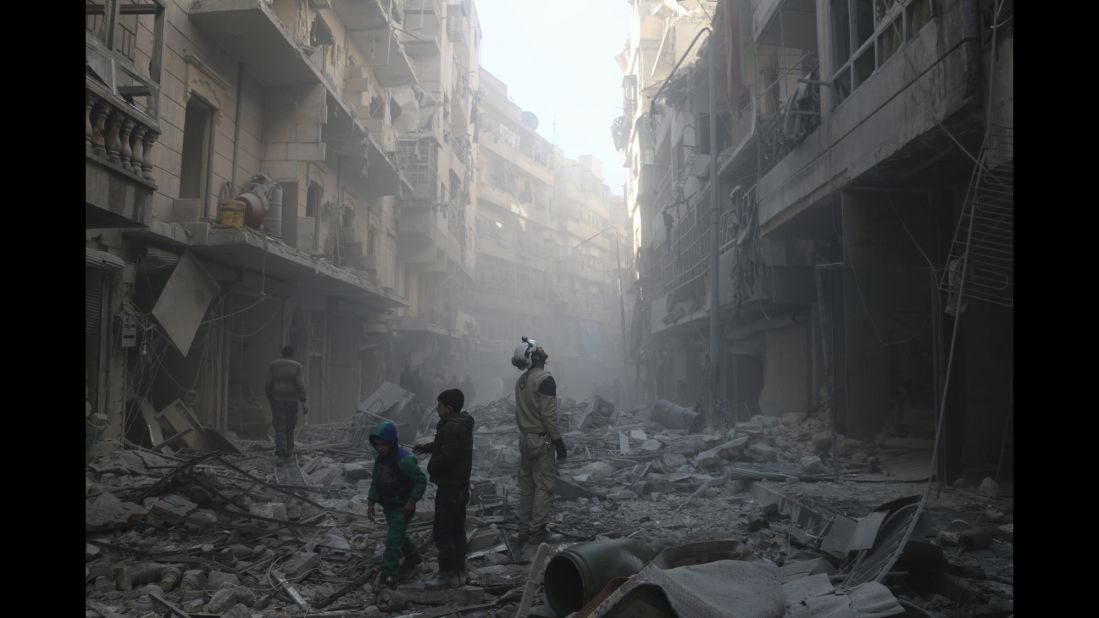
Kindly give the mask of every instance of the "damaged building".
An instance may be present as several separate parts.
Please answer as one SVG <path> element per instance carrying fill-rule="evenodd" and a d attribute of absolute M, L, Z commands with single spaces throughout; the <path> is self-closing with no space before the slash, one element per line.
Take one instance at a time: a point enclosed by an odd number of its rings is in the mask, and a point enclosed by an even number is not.
<path fill-rule="evenodd" d="M 439 331 L 447 338 L 461 338 L 461 318 L 433 293 L 432 273 L 469 273 L 473 261 L 466 221 L 471 221 L 471 170 L 455 152 L 469 153 L 472 66 L 476 67 L 477 26 L 471 3 L 416 2 L 170 1 L 138 5 L 120 0 L 86 4 L 87 293 L 86 298 L 89 433 L 105 444 L 121 444 L 123 439 L 148 446 L 160 410 L 182 404 L 203 426 L 245 437 L 263 437 L 270 422 L 262 390 L 267 364 L 288 344 L 306 368 L 313 422 L 343 420 L 385 380 L 395 380 L 401 356 L 440 346 L 421 334 Z M 434 144 L 432 185 L 424 180 L 424 167 L 404 156 L 406 143 Z"/>
<path fill-rule="evenodd" d="M 973 617 L 1013 617 L 1013 1 L 999 0 L 629 0 L 626 49 L 620 56 L 623 113 L 609 128 L 628 174 L 623 196 L 616 195 L 595 155 L 569 156 L 481 62 L 481 18 L 474 0 L 87 0 L 86 5 L 86 617 L 269 618 L 516 616 Z M 437 482 L 404 509 L 408 546 L 396 575 L 382 571 L 390 514 L 375 516 L 373 429 L 386 420 L 398 427 L 390 447 L 424 467 L 436 429 L 438 391 L 461 386 L 473 424 L 462 567 L 446 585 L 435 542 Z M 523 435 L 518 428 L 513 351 L 524 334 L 544 342 L 556 383 L 552 497 L 544 533 L 527 537 L 518 517 Z M 308 404 L 289 457 L 277 456 L 264 378 L 285 345 L 304 367 Z"/>
<path fill-rule="evenodd" d="M 868 441 L 885 434 L 930 447 L 945 392 L 944 475 L 948 479 L 1010 472 L 1011 460 L 1013 155 L 1011 2 L 838 0 L 827 2 L 785 0 L 702 2 L 695 7 L 636 0 L 624 88 L 625 114 L 612 128 L 630 171 L 626 192 L 639 266 L 633 299 L 638 308 L 630 328 L 633 371 L 650 398 L 707 407 L 717 423 L 739 422 L 755 415 L 834 414 L 840 433 Z M 711 338 L 712 267 L 716 252 L 719 340 Z M 719 349 L 716 367 L 708 359 Z"/>
<path fill-rule="evenodd" d="M 527 334 L 552 343 L 555 370 L 567 395 L 582 399 L 622 374 L 621 326 L 618 279 L 625 271 L 615 265 L 629 245 L 621 198 L 614 196 L 603 181 L 601 162 L 588 154 L 571 161 L 564 152 L 537 133 L 538 119 L 509 99 L 506 85 L 482 68 L 478 125 L 480 175 L 478 188 L 477 253 L 477 280 L 470 307 L 479 325 L 476 363 L 478 391 L 498 396 L 512 390 L 515 372 L 507 360 L 519 339 Z"/>

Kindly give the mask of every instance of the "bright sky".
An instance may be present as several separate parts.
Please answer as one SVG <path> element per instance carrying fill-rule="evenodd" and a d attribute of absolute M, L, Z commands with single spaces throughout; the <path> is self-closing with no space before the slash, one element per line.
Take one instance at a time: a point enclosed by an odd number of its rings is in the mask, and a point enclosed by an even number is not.
<path fill-rule="evenodd" d="M 507 85 L 509 98 L 522 109 L 534 113 L 539 119 L 539 134 L 562 148 L 571 159 L 589 153 L 602 162 L 604 181 L 616 195 L 622 195 L 626 174 L 621 153 L 615 149 L 610 130 L 612 121 L 622 113 L 622 74 L 614 57 L 624 49 L 629 27 L 630 3 L 624 0 L 475 0 L 482 31 L 481 62 L 483 67 Z"/>

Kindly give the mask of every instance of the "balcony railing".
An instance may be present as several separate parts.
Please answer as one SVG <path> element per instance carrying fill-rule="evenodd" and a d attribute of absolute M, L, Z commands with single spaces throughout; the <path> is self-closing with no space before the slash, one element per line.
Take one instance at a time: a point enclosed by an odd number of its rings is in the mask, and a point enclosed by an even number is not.
<path fill-rule="evenodd" d="M 156 119 L 121 99 L 106 87 L 89 77 L 86 82 L 86 155 L 100 160 L 148 184 L 153 184 L 153 168 L 152 149 L 160 133 Z"/>

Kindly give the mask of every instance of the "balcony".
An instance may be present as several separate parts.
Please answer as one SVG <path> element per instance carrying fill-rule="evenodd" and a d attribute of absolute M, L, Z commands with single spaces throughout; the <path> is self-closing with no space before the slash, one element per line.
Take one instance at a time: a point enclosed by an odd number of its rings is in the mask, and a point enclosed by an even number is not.
<path fill-rule="evenodd" d="M 364 54 L 380 85 L 387 87 L 410 85 L 416 82 L 416 75 L 412 64 L 404 48 L 402 37 L 397 29 L 396 16 L 390 13 L 393 3 L 380 0 L 332 0 L 333 9 L 346 28 L 350 39 L 355 43 Z"/>
<path fill-rule="evenodd" d="M 408 55 L 414 58 L 422 58 L 441 54 L 440 42 L 444 7 L 441 0 L 406 0 L 404 13 L 405 17 L 400 35 Z"/>
<path fill-rule="evenodd" d="M 189 9 L 189 15 L 192 23 L 230 56 L 247 65 L 249 72 L 262 82 L 271 86 L 285 86 L 306 83 L 327 83 L 265 0 L 205 0 Z"/>
<path fill-rule="evenodd" d="M 102 4 L 86 3 L 86 100 L 85 110 L 86 198 L 86 227 L 142 227 L 149 223 L 149 206 L 154 190 L 152 150 L 160 133 L 158 110 L 160 71 L 163 45 L 164 7 L 158 2 L 140 5 L 122 5 L 109 0 Z M 151 49 L 141 49 L 136 33 L 143 25 L 153 32 Z M 137 68 L 148 59 L 148 72 Z"/>
<path fill-rule="evenodd" d="M 498 125 L 494 125 L 490 122 L 486 122 L 481 126 L 480 138 L 478 143 L 503 160 L 511 163 L 546 184 L 552 186 L 555 181 L 554 174 L 550 165 L 550 160 L 540 161 L 534 159 L 522 151 L 518 135 L 514 141 L 503 137 L 504 132 Z"/>
<path fill-rule="evenodd" d="M 403 205 L 400 210 L 398 220 L 398 255 L 402 260 L 411 263 L 428 265 L 429 270 L 436 272 L 446 272 L 447 260 L 461 264 L 464 257 L 463 247 L 450 231 L 448 222 L 444 219 L 441 209 L 431 206 L 415 206 Z"/>
<path fill-rule="evenodd" d="M 406 196 L 406 202 L 422 205 L 433 205 L 439 200 L 438 189 L 438 161 L 440 145 L 433 137 L 415 139 L 398 139 L 397 167 L 408 180 L 412 188 L 411 195 Z"/>

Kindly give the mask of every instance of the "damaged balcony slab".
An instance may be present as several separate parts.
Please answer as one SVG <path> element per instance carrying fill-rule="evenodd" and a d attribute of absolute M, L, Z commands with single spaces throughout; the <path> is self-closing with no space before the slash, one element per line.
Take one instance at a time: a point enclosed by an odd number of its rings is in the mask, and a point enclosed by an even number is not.
<path fill-rule="evenodd" d="M 197 28 L 208 36 L 228 54 L 246 64 L 251 72 L 266 84 L 274 86 L 290 85 L 324 81 L 305 53 L 296 43 L 267 2 L 260 0 L 206 0 L 195 4 L 189 10 L 190 18 Z"/>
<path fill-rule="evenodd" d="M 192 246 L 195 254 L 204 259 L 224 266 L 240 268 L 256 272 L 264 272 L 280 278 L 296 286 L 318 293 L 362 301 L 376 310 L 383 310 L 408 306 L 405 300 L 382 290 L 372 283 L 347 269 L 339 267 L 321 259 L 304 255 L 279 240 L 267 237 L 260 232 L 249 228 L 235 228 L 200 224 L 206 226 L 202 244 L 196 241 Z"/>

